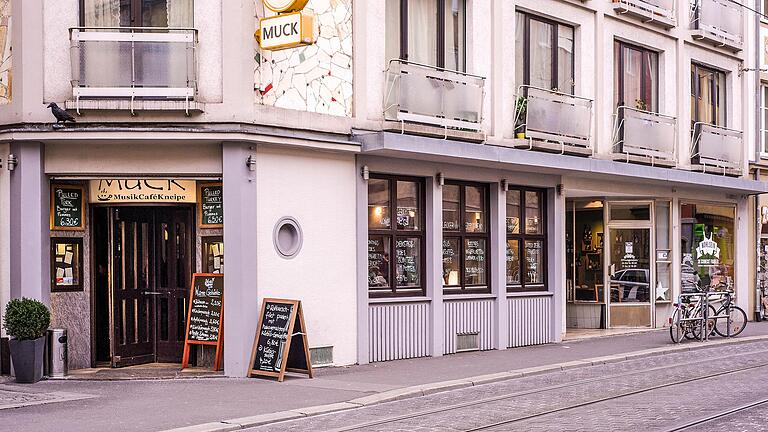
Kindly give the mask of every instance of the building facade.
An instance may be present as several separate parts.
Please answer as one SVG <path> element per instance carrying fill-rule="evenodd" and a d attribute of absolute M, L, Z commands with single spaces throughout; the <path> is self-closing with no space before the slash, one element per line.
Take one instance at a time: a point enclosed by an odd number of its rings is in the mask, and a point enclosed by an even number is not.
<path fill-rule="evenodd" d="M 697 283 L 734 288 L 739 306 L 755 309 L 756 195 L 768 190 L 755 174 L 758 113 L 759 20 L 753 11 L 726 0 L 659 1 L 637 0 L 450 0 L 310 0 L 303 12 L 316 16 L 317 42 L 307 46 L 274 51 L 262 50 L 253 36 L 261 18 L 275 15 L 258 0 L 233 4 L 212 1 L 8 0 L 0 3 L 0 46 L 7 46 L 0 69 L 0 156 L 4 162 L 0 182 L 0 298 L 36 297 L 50 304 L 55 324 L 70 330 L 70 368 L 180 361 L 191 274 L 197 272 L 224 273 L 224 365 L 227 376 L 245 376 L 262 298 L 275 297 L 302 300 L 314 364 L 343 365 L 557 342 L 572 328 L 664 327 L 676 295 Z M 54 126 L 50 103 L 66 108 L 78 122 Z M 212 353 L 200 349 L 198 364 L 208 364 Z"/>

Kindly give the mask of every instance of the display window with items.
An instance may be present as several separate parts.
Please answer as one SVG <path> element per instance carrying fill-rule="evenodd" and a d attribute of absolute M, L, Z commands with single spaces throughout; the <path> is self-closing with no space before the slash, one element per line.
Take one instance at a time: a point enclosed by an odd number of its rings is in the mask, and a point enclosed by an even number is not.
<path fill-rule="evenodd" d="M 415 296 L 424 295 L 423 275 L 424 263 L 424 183 L 422 179 L 390 176 L 372 175 L 368 182 L 368 279 L 369 295 L 373 297 L 394 296 Z"/>
<path fill-rule="evenodd" d="M 442 187 L 443 219 L 443 238 L 442 243 L 443 265 L 443 285 L 445 293 L 490 292 L 489 271 L 489 190 L 487 185 L 469 183 L 449 182 Z"/>
<path fill-rule="evenodd" d="M 694 292 L 698 287 L 719 290 L 733 290 L 734 272 L 734 249 L 735 233 L 734 228 L 735 206 L 725 205 L 684 203 L 681 207 L 681 286 L 682 292 Z"/>
<path fill-rule="evenodd" d="M 540 190 L 510 187 L 506 194 L 506 283 L 508 292 L 537 291 L 546 291 L 546 220 L 544 192 Z"/>

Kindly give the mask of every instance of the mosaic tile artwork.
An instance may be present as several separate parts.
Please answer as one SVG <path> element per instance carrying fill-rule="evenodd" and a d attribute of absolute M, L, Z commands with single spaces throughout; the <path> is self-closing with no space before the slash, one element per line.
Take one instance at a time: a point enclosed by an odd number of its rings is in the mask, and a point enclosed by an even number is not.
<path fill-rule="evenodd" d="M 343 116 L 352 116 L 353 77 L 352 8 L 352 0 L 310 0 L 303 12 L 315 14 L 319 29 L 318 41 L 314 45 L 277 51 L 263 51 L 257 48 L 255 55 L 256 66 L 255 75 L 255 91 L 256 103 L 283 108 Z M 257 19 L 255 28 L 258 28 L 258 19 L 273 14 L 262 6 L 261 0 L 256 0 Z"/>
<path fill-rule="evenodd" d="M 11 22 L 11 0 L 0 0 L 0 48 L 2 56 L 0 59 L 0 105 L 10 103 L 11 99 L 12 65 L 11 36 L 12 27 Z"/>

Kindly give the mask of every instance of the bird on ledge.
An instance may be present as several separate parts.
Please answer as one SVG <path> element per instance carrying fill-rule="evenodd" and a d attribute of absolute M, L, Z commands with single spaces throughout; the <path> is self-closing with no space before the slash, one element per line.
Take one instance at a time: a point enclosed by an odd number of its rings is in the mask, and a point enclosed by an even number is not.
<path fill-rule="evenodd" d="M 53 115 L 57 120 L 54 126 L 55 128 L 64 126 L 59 123 L 65 123 L 69 121 L 75 123 L 76 121 L 66 110 L 62 109 L 55 103 L 50 103 L 47 107 L 51 109 Z"/>

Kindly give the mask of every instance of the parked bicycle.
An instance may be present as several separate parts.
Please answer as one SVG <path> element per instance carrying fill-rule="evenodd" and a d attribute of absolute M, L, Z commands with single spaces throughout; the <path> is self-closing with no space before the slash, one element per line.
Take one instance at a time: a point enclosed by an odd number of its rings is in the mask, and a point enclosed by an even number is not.
<path fill-rule="evenodd" d="M 697 286 L 697 292 L 687 293 L 682 293 L 674 304 L 675 309 L 669 321 L 670 325 L 670 337 L 674 343 L 680 343 L 684 338 L 704 340 L 715 333 L 723 337 L 734 337 L 743 332 L 747 322 L 747 315 L 741 308 L 733 304 L 733 293 L 730 284 L 720 283 L 717 285 L 709 288 L 714 290 L 705 291 Z M 702 331 L 705 327 L 707 331 Z"/>
<path fill-rule="evenodd" d="M 738 335 L 743 332 L 747 324 L 747 314 L 739 307 L 733 304 L 733 292 L 729 289 L 716 294 L 721 297 L 715 301 L 720 303 L 720 307 L 716 309 L 712 317 L 715 321 L 714 330 L 717 334 L 723 337 L 733 337 Z"/>

